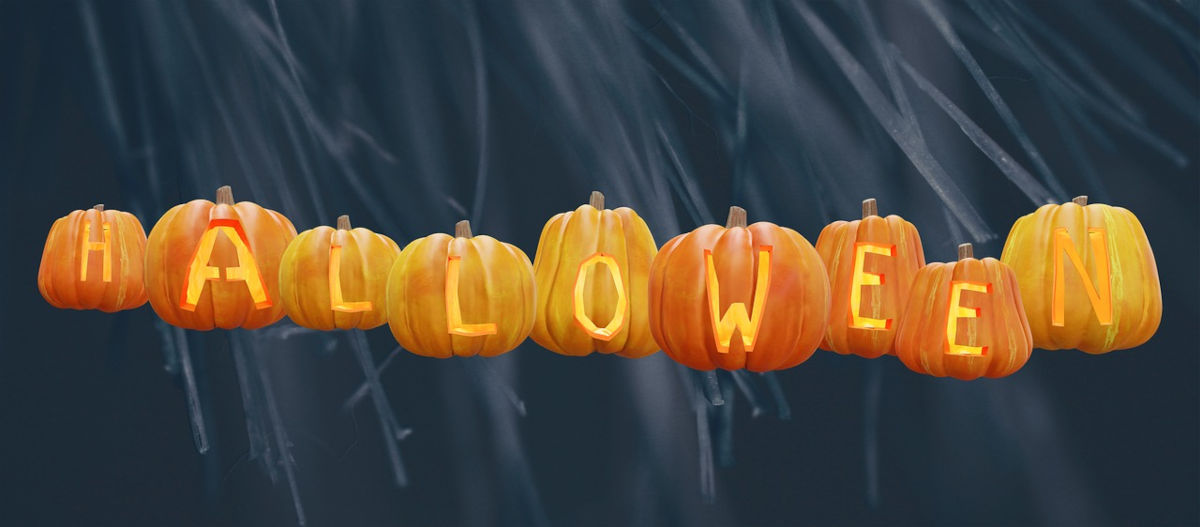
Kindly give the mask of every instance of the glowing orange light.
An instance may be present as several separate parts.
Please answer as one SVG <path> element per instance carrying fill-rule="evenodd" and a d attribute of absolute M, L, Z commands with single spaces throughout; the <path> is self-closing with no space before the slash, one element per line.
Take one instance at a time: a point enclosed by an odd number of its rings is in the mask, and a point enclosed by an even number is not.
<path fill-rule="evenodd" d="M 102 222 L 103 236 L 103 242 L 95 242 L 91 241 L 91 223 L 84 224 L 83 233 L 83 240 L 81 244 L 81 252 L 80 281 L 86 281 L 89 258 L 90 251 L 102 251 L 103 255 L 102 282 L 112 282 L 110 253 L 111 241 L 111 231 L 109 222 Z"/>
<path fill-rule="evenodd" d="M 710 250 L 705 250 L 706 286 L 710 310 L 711 320 L 717 347 L 718 353 L 728 353 L 734 330 L 740 330 L 744 351 L 752 352 L 761 322 L 765 302 L 769 289 L 771 246 L 760 246 L 752 314 L 748 314 L 744 303 L 731 303 L 724 316 L 718 319 L 719 307 L 719 286 L 713 256 Z"/>
<path fill-rule="evenodd" d="M 981 309 L 960 306 L 961 294 L 964 290 L 990 294 L 993 286 L 989 283 L 985 283 L 965 281 L 952 281 L 946 332 L 946 345 L 945 354 L 950 355 L 973 356 L 983 356 L 987 354 L 988 346 L 975 346 L 961 345 L 957 343 L 957 325 L 959 318 L 980 318 Z"/>
<path fill-rule="evenodd" d="M 1112 307 L 1109 277 L 1109 262 L 1105 238 L 1105 230 L 1101 228 L 1088 228 L 1088 234 L 1097 275 L 1097 287 L 1093 285 L 1091 277 L 1085 269 L 1066 228 L 1055 228 L 1054 268 L 1055 272 L 1054 280 L 1052 322 L 1052 326 L 1065 326 L 1065 278 L 1062 254 L 1065 252 L 1075 269 L 1081 276 L 1085 289 L 1100 325 L 1110 325 L 1112 321 Z"/>
<path fill-rule="evenodd" d="M 892 319 L 880 319 L 860 316 L 861 292 L 863 286 L 879 286 L 884 284 L 884 275 L 864 271 L 865 257 L 867 253 L 889 256 L 895 256 L 895 244 L 880 244 L 869 242 L 856 242 L 855 247 L 855 256 L 849 307 L 849 327 L 854 328 L 876 330 L 882 330 L 891 329 Z"/>
<path fill-rule="evenodd" d="M 335 244 L 331 244 L 330 253 L 330 259 L 328 269 L 328 279 L 330 292 L 331 308 L 335 311 L 348 313 L 368 311 L 372 311 L 372 303 L 368 301 L 344 302 L 340 278 L 340 262 L 342 250 L 342 246 Z"/>
<path fill-rule="evenodd" d="M 194 311 L 205 286 L 209 280 L 220 280 L 220 267 L 207 265 L 211 257 L 218 234 L 223 234 L 235 247 L 238 260 L 237 267 L 224 267 L 225 281 L 244 281 L 257 310 L 271 307 L 272 303 L 266 291 L 265 285 L 249 246 L 248 240 L 240 222 L 233 219 L 213 219 L 201 237 L 188 267 L 187 280 L 184 285 L 181 297 L 181 308 L 187 311 Z"/>
<path fill-rule="evenodd" d="M 609 341 L 623 328 L 625 312 L 627 308 L 627 302 L 621 272 L 614 257 L 605 253 L 597 252 L 580 264 L 575 283 L 574 292 L 574 318 L 584 331 L 594 338 L 605 341 Z M 611 319 L 605 327 L 601 328 L 596 325 L 586 313 L 584 305 L 584 300 L 586 273 L 589 268 L 600 264 L 604 264 L 609 273 L 617 292 L 617 306 Z"/>
<path fill-rule="evenodd" d="M 480 336 L 497 334 L 497 325 L 493 323 L 463 324 L 458 293 L 459 275 L 461 256 L 449 256 L 447 264 L 445 287 L 446 308 L 448 331 L 451 334 L 463 336 Z"/>

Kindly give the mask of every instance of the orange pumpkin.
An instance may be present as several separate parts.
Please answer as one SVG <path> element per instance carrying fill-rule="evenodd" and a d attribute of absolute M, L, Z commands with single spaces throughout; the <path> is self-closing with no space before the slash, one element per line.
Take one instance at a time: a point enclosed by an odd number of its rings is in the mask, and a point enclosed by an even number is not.
<path fill-rule="evenodd" d="M 816 248 L 825 265 L 832 290 L 831 316 L 822 347 L 841 354 L 852 354 L 874 359 L 885 354 L 894 354 L 894 340 L 897 322 L 907 302 L 910 288 L 917 271 L 926 264 L 919 234 L 913 225 L 895 214 L 882 218 L 877 214 L 876 201 L 869 198 L 863 202 L 863 215 L 861 220 L 833 222 L 824 228 L 818 237 Z"/>
<path fill-rule="evenodd" d="M 344 215 L 337 218 L 337 229 L 321 226 L 302 232 L 291 242 L 283 253 L 279 276 L 280 295 L 286 315 L 298 325 L 319 330 L 376 328 L 386 322 L 386 285 L 390 269 L 401 249 L 390 238 L 363 228 L 351 228 L 349 217 Z"/>
<path fill-rule="evenodd" d="M 1096 354 L 1139 346 L 1156 332 L 1162 316 L 1162 297 L 1156 263 L 1145 232 L 1135 215 L 1126 209 L 1102 204 L 1087 204 L 1087 196 L 1079 196 L 1073 202 L 1060 205 L 1048 204 L 1016 221 L 1007 239 L 1001 259 L 1016 271 L 1029 316 L 1034 345 L 1044 349 L 1076 348 L 1088 353 Z"/>
<path fill-rule="evenodd" d="M 688 367 L 699 370 L 744 369 L 759 372 L 782 369 L 797 365 L 810 358 L 825 333 L 830 305 L 830 289 L 825 269 L 815 249 L 797 232 L 765 221 L 746 226 L 746 210 L 732 206 L 726 226 L 706 225 L 676 237 L 665 244 L 652 263 L 650 278 L 650 327 L 655 340 L 670 357 Z"/>
<path fill-rule="evenodd" d="M 648 328 L 649 308 L 646 292 L 650 266 L 658 249 L 645 222 L 630 208 L 604 209 L 604 194 L 593 192 L 589 204 L 581 205 L 575 211 L 557 214 L 547 222 L 542 232 L 533 266 L 537 293 L 536 317 L 531 336 L 538 343 L 549 350 L 566 355 L 581 356 L 596 352 L 638 358 L 654 353 L 659 349 Z"/>
<path fill-rule="evenodd" d="M 278 288 L 279 267 L 283 252 L 297 233 L 290 221 L 283 215 L 250 202 L 235 203 L 229 186 L 217 189 L 216 203 L 200 199 L 176 206 L 165 213 L 151 230 L 146 251 L 146 283 L 152 308 L 167 323 L 184 328 L 199 330 L 243 328 L 252 329 L 263 327 L 280 320 L 284 314 Z"/>
<path fill-rule="evenodd" d="M 1014 373 L 1026 363 L 1032 350 L 1032 338 L 1014 271 L 994 258 L 974 259 L 971 243 L 959 246 L 959 261 L 950 263 L 931 263 L 919 270 L 911 289 L 907 307 L 900 319 L 895 342 L 896 354 L 907 367 L 916 372 L 941 377 L 948 376 L 963 380 L 970 380 L 982 377 L 1002 377 Z"/>
<path fill-rule="evenodd" d="M 519 248 L 486 235 L 472 236 L 469 223 L 463 220 L 456 225 L 455 236 L 438 233 L 413 241 L 404 248 L 390 271 L 387 287 L 388 326 L 401 346 L 418 355 L 441 358 L 456 356 L 496 356 L 514 349 L 528 336 L 534 323 L 535 289 L 531 262 Z"/>
<path fill-rule="evenodd" d="M 140 307 L 148 300 L 143 280 L 143 269 L 146 238 L 141 224 L 132 214 L 115 210 L 105 210 L 102 204 L 88 210 L 76 210 L 54 222 L 46 241 L 38 275 L 38 287 L 43 297 L 53 306 L 63 309 L 96 309 L 107 312 L 113 312 Z"/>

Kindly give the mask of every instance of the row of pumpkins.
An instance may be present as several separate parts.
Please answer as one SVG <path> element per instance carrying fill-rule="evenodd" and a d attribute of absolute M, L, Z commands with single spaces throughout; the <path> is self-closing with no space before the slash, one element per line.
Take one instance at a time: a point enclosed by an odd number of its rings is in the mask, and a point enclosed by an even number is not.
<path fill-rule="evenodd" d="M 584 206 L 552 217 L 543 229 L 533 264 L 520 248 L 485 235 L 473 236 L 466 220 L 457 224 L 454 236 L 438 233 L 413 241 L 402 250 L 392 240 L 339 218 L 335 229 L 324 225 L 298 234 L 287 217 L 250 202 L 234 202 L 230 187 L 221 187 L 214 202 L 199 199 L 170 208 L 147 235 L 134 215 L 97 206 L 56 220 L 48 237 L 37 281 L 43 297 L 55 307 L 114 311 L 139 307 L 148 300 L 157 314 L 171 325 L 198 330 L 265 327 L 286 315 L 299 325 L 320 330 L 376 328 L 386 322 L 398 342 L 410 352 L 431 357 L 495 356 L 513 349 L 529 336 L 548 350 L 575 357 L 596 352 L 639 358 L 661 350 L 690 368 L 768 371 L 793 367 L 807 360 L 817 347 L 871 359 L 892 353 L 914 372 L 965 379 L 1008 376 L 1024 365 L 1034 347 L 1101 353 L 1141 345 L 1156 331 L 1163 309 L 1156 267 L 1145 233 L 1135 216 L 1123 208 L 1086 203 L 1086 196 L 1061 205 L 1045 205 L 1014 223 L 1001 258 L 974 259 L 970 244 L 960 245 L 958 262 L 926 264 L 917 228 L 897 215 L 879 217 L 874 199 L 864 201 L 862 220 L 833 222 L 822 230 L 815 248 L 796 231 L 764 221 L 747 225 L 746 210 L 732 206 L 726 226 L 708 224 L 675 237 L 659 249 L 644 221 L 631 208 L 606 209 L 599 191 Z"/>

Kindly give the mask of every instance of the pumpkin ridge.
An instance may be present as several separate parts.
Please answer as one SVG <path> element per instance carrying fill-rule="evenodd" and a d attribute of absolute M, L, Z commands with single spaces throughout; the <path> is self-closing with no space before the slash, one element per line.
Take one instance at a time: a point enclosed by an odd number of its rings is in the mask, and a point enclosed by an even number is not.
<path fill-rule="evenodd" d="M 679 349 L 672 337 L 673 333 L 671 324 L 663 324 L 666 301 L 660 301 L 659 310 L 660 331 L 665 342 L 664 350 L 674 359 L 688 367 L 695 369 L 704 369 L 695 367 L 694 362 L 684 355 L 683 350 Z M 685 233 L 676 238 L 680 241 L 673 247 L 665 251 L 667 254 L 663 264 L 664 274 L 671 268 L 675 258 L 680 254 L 679 248 L 687 242 L 692 233 Z M 668 286 L 665 279 L 660 282 L 660 299 L 665 300 Z"/>
<path fill-rule="evenodd" d="M 843 282 L 846 271 L 842 263 L 843 255 L 847 247 L 852 241 L 850 234 L 852 227 L 857 231 L 857 226 L 847 221 L 836 222 L 838 226 L 834 233 L 832 262 L 836 274 L 835 279 L 840 286 Z M 844 355 L 847 344 L 848 337 L 841 332 L 831 324 L 827 324 L 826 332 L 829 350 Z M 843 291 L 839 291 L 839 298 L 846 296 Z"/>
<path fill-rule="evenodd" d="M 469 355 L 474 356 L 478 355 L 491 356 L 491 349 L 498 341 L 500 346 L 506 346 L 510 337 L 505 331 L 501 318 L 508 313 L 495 313 L 496 301 L 500 296 L 495 291 L 496 279 L 494 265 L 483 257 L 480 247 L 485 245 L 498 244 L 497 240 L 490 240 L 481 235 L 477 237 L 468 238 L 466 245 L 470 253 L 479 261 L 483 274 L 484 301 L 485 311 L 482 320 L 493 321 L 496 325 L 497 330 L 495 334 L 472 337 L 470 343 L 474 346 Z M 462 282 L 460 273 L 460 286 Z M 463 260 L 466 261 L 465 254 Z"/>
<path fill-rule="evenodd" d="M 300 233 L 291 246 L 285 252 L 285 257 L 281 263 L 290 267 L 292 279 L 296 282 L 296 286 L 285 289 L 280 284 L 280 291 L 281 301 L 295 306 L 301 319 L 300 326 L 315 326 L 325 331 L 336 329 L 336 324 L 325 324 L 321 317 L 315 316 L 308 311 L 307 302 L 303 302 L 301 296 L 301 290 L 304 285 L 302 280 L 303 274 L 301 269 L 302 259 L 288 253 L 294 248 L 296 252 L 309 252 L 304 250 L 305 246 L 309 244 L 320 244 L 315 235 L 320 232 L 318 227 L 312 230 Z M 281 298 L 286 294 L 290 295 L 290 299 Z"/>
<path fill-rule="evenodd" d="M 365 285 L 371 275 L 369 267 L 369 244 L 371 239 L 369 233 L 365 229 L 355 228 L 345 234 L 343 243 L 348 246 L 353 242 L 353 251 L 344 251 L 354 254 L 357 260 L 360 280 L 355 281 Z M 363 311 L 358 311 L 351 313 L 342 313 L 351 319 L 346 325 L 346 329 L 358 328 L 362 324 L 367 312 Z M 356 283 L 350 293 L 356 299 L 360 294 L 364 299 L 368 296 L 365 291 L 357 291 L 360 286 Z M 339 276 L 334 278 L 339 280 L 339 286 L 345 291 L 345 285 L 340 283 L 341 278 Z M 337 312 L 333 312 L 334 322 L 337 327 Z M 364 239 L 359 240 L 361 234 Z"/>
<path fill-rule="evenodd" d="M 673 352 L 668 349 L 669 347 L 665 332 L 661 326 L 663 318 L 663 297 L 665 290 L 665 285 L 662 277 L 665 272 L 661 270 L 665 266 L 678 243 L 681 235 L 669 239 L 652 261 L 647 279 L 648 285 L 648 321 L 651 335 L 659 349 L 674 359 Z M 659 257 L 663 258 L 663 262 L 660 268 Z"/>
<path fill-rule="evenodd" d="M 562 218 L 553 237 L 557 253 L 553 255 L 553 278 L 549 283 L 549 289 L 547 293 L 544 308 L 547 315 L 544 319 L 546 329 L 556 347 L 557 352 L 571 356 L 582 356 L 570 347 L 570 321 L 565 328 L 562 321 L 555 315 L 567 312 L 561 304 L 563 295 L 561 287 L 565 286 L 570 279 L 572 270 L 568 268 L 565 260 L 573 260 L 569 237 L 572 221 L 577 220 L 583 205 L 576 209 L 562 214 Z M 573 304 L 567 307 L 571 308 L 569 312 L 573 313 Z"/>
<path fill-rule="evenodd" d="M 527 256 L 520 248 L 512 244 L 500 242 L 502 247 L 507 250 L 522 271 L 526 279 L 522 281 L 521 301 L 522 317 L 521 334 L 526 335 L 510 347 L 509 351 L 520 345 L 531 332 L 536 313 L 536 279 L 533 275 L 532 265 Z"/>
<path fill-rule="evenodd" d="M 629 249 L 630 241 L 626 231 L 626 217 L 617 211 L 605 211 L 611 213 L 615 219 L 617 226 L 614 230 L 614 237 L 618 239 L 613 245 L 621 248 L 621 260 L 619 264 L 619 269 L 625 269 L 628 276 L 623 276 L 621 287 L 626 299 L 626 309 L 622 316 L 621 329 L 608 344 L 612 344 L 617 354 L 624 355 L 633 338 L 632 316 L 633 310 L 637 309 L 634 295 L 632 293 L 633 270 L 630 264 Z"/>
<path fill-rule="evenodd" d="M 543 256 L 543 242 L 539 241 L 538 249 L 535 254 L 535 261 L 546 262 L 546 258 L 550 258 L 551 272 L 544 295 L 539 292 L 535 298 L 535 309 L 540 313 L 547 313 L 543 316 L 535 315 L 535 329 L 540 326 L 542 330 L 539 335 L 547 339 L 553 346 L 553 350 L 561 353 L 565 352 L 564 346 L 558 339 L 550 324 L 550 304 L 555 296 L 556 286 L 562 263 L 562 257 L 566 227 L 573 211 L 555 214 L 543 229 L 542 238 L 548 246 L 554 250 L 554 254 L 549 256 Z M 538 267 L 535 262 L 535 274 Z"/>
<path fill-rule="evenodd" d="M 1109 278 L 1109 288 L 1112 310 L 1111 323 L 1104 330 L 1104 339 L 1098 350 L 1106 352 L 1113 349 L 1124 310 L 1126 297 L 1125 282 L 1125 268 L 1122 250 L 1123 246 L 1117 244 L 1115 229 L 1119 224 L 1114 217 L 1110 207 L 1100 205 L 1099 209 L 1103 217 L 1103 223 L 1105 230 L 1105 242 L 1110 249 L 1108 255 L 1110 269 Z M 1098 349 L 1090 345 L 1088 349 Z M 1132 243 L 1135 247 L 1140 244 Z M 1128 225 L 1119 225 L 1124 227 Z"/>
<path fill-rule="evenodd" d="M 104 310 L 108 312 L 114 312 L 119 310 L 124 306 L 127 289 L 126 281 L 120 278 L 128 271 L 129 254 L 128 245 L 124 231 L 124 222 L 120 215 L 113 213 L 111 221 L 113 235 L 120 257 L 119 259 L 120 265 L 118 269 L 112 269 L 117 288 L 115 302 L 112 306 L 112 310 Z"/>
<path fill-rule="evenodd" d="M 1144 268 L 1143 299 L 1139 325 L 1128 340 L 1122 342 L 1123 347 L 1131 347 L 1138 346 L 1148 341 L 1156 331 L 1161 321 L 1161 287 L 1158 276 L 1156 263 L 1148 238 L 1141 224 L 1131 212 L 1122 208 L 1117 208 L 1122 211 L 1122 216 L 1129 225 L 1137 241 L 1138 257 Z"/>
<path fill-rule="evenodd" d="M 793 355 L 783 355 L 757 371 L 762 372 L 776 370 L 791 364 L 797 356 L 804 354 L 807 350 L 802 347 L 805 331 L 804 322 L 807 317 L 811 300 L 808 296 L 809 291 L 805 289 L 803 280 L 797 280 L 801 290 L 799 297 L 805 300 L 801 303 L 801 310 L 796 325 L 800 327 L 791 338 L 786 348 L 793 351 Z M 786 243 L 791 243 L 796 251 L 797 255 L 803 257 L 803 246 L 797 238 L 803 236 L 793 230 L 785 227 L 781 229 L 785 232 Z M 812 355 L 807 356 L 796 364 L 802 363 Z M 829 316 L 827 307 L 825 319 Z M 824 269 L 820 273 L 825 274 Z M 829 324 L 825 324 L 827 330 Z"/>
<path fill-rule="evenodd" d="M 1013 326 L 1022 328 L 1020 347 L 1015 349 L 1020 349 L 1020 358 L 1015 353 L 1006 372 L 1010 374 L 1023 367 L 1030 357 L 1032 350 L 1032 339 L 1027 317 L 1024 310 L 1019 288 L 1014 270 L 1006 265 L 1002 265 L 1004 272 L 1005 286 L 1008 290 L 1012 312 Z M 1013 346 L 1019 346 L 1014 341 Z"/>

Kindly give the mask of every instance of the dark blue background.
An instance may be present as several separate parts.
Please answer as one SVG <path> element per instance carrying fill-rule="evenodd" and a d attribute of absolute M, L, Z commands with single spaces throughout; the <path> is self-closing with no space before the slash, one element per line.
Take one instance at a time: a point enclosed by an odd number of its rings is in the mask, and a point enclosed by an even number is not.
<path fill-rule="evenodd" d="M 870 35 L 888 40 L 1036 179 L 1046 181 L 916 2 L 871 2 L 838 6 L 765 2 L 593 3 L 585 2 L 99 2 L 0 2 L 0 165 L 3 176 L 0 345 L 0 523 L 15 525 L 287 525 L 296 522 L 286 483 L 274 485 L 247 453 L 246 424 L 226 331 L 189 336 L 213 450 L 196 454 L 180 379 L 164 371 L 161 336 L 149 306 L 120 315 L 55 310 L 37 296 L 35 277 L 45 235 L 55 218 L 96 203 L 137 213 L 148 230 L 165 209 L 231 183 L 236 196 L 281 211 L 302 231 L 342 215 L 404 243 L 469 217 L 477 231 L 517 244 L 532 257 L 543 221 L 603 190 L 611 206 L 632 205 L 647 219 L 659 244 L 740 203 L 751 217 L 793 227 L 812 241 L 829 219 L 853 217 L 865 196 L 918 225 L 930 262 L 950 259 L 960 241 L 975 241 L 977 256 L 999 256 L 1010 223 L 1037 208 L 900 69 L 899 75 L 929 150 L 993 236 L 969 236 L 854 88 L 804 15 L 817 16 L 860 63 L 889 104 L 897 104 Z M 370 401 L 348 415 L 338 408 L 362 379 L 344 335 L 234 335 L 251 343 L 269 373 L 295 455 L 301 501 L 311 525 L 698 525 L 911 524 L 1195 525 L 1200 521 L 1200 394 L 1197 390 L 1197 146 L 1197 4 L 1118 2 L 1055 4 L 988 3 L 980 10 L 937 1 L 1061 183 L 1060 201 L 1081 193 L 1137 213 L 1157 254 L 1165 311 L 1157 336 L 1139 348 L 1094 357 L 1075 351 L 1036 351 L 1025 368 L 1009 378 L 968 383 L 918 376 L 891 357 L 871 361 L 824 352 L 779 376 L 792 418 L 752 417 L 744 395 L 722 376 L 732 407 L 732 465 L 716 469 L 716 502 L 701 498 L 696 399 L 689 378 L 660 353 L 645 360 L 560 357 L 529 343 L 490 364 L 400 355 L 382 377 L 399 418 L 414 434 L 400 443 L 412 485 L 395 489 Z M 378 361 L 395 345 L 385 327 L 368 334 Z M 510 384 L 529 410 L 518 418 L 501 387 Z"/>

